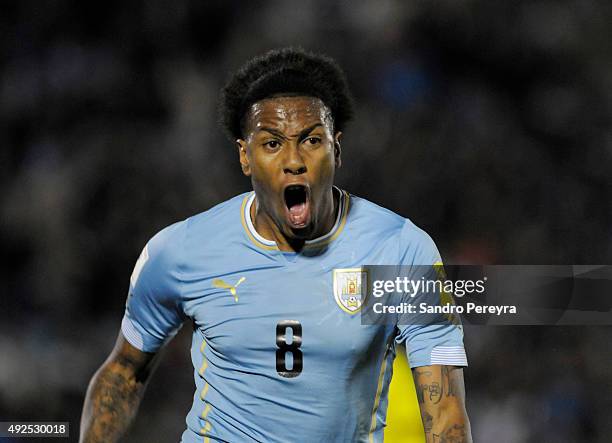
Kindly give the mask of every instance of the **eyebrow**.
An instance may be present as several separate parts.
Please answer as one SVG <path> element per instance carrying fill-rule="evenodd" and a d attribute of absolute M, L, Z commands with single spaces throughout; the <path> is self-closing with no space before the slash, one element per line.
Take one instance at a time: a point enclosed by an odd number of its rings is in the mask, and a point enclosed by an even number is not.
<path fill-rule="evenodd" d="M 262 127 L 258 129 L 258 132 L 263 131 L 269 132 L 270 133 L 283 139 L 287 139 L 287 137 L 280 131 L 276 129 L 268 127 Z M 298 138 L 301 139 L 318 127 L 322 127 L 324 125 L 321 123 L 317 123 L 303 130 L 298 134 Z"/>

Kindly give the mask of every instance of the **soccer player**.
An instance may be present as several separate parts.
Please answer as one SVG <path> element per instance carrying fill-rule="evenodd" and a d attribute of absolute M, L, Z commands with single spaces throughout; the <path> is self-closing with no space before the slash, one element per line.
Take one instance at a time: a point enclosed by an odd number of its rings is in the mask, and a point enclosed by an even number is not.
<path fill-rule="evenodd" d="M 409 220 L 334 186 L 335 170 L 341 166 L 341 133 L 351 115 L 351 100 L 344 75 L 332 59 L 298 50 L 283 48 L 252 59 L 230 79 L 223 92 L 222 119 L 237 148 L 242 172 L 251 179 L 253 191 L 233 198 L 209 210 L 167 227 L 146 243 L 131 277 L 125 314 L 114 350 L 92 379 L 86 397 L 81 424 L 81 442 L 109 442 L 119 440 L 134 417 L 156 359 L 156 354 L 188 319 L 193 324 L 192 357 L 196 390 L 182 440 L 186 443 L 217 441 L 242 442 L 382 442 L 388 389 L 397 344 L 405 343 L 414 376 L 427 442 L 471 442 L 470 429 L 465 407 L 462 367 L 467 365 L 461 328 L 452 323 L 420 325 L 362 325 L 358 312 L 362 304 L 361 265 L 431 265 L 441 260 L 432 239 Z"/>

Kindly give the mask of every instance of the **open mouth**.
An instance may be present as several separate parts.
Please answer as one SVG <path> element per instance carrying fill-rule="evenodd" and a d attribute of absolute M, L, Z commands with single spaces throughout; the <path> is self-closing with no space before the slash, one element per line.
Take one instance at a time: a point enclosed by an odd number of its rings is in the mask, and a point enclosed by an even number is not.
<path fill-rule="evenodd" d="M 292 227 L 297 229 L 306 227 L 310 220 L 310 206 L 308 196 L 308 188 L 303 185 L 290 185 L 284 189 L 284 198 L 288 213 L 288 218 Z"/>

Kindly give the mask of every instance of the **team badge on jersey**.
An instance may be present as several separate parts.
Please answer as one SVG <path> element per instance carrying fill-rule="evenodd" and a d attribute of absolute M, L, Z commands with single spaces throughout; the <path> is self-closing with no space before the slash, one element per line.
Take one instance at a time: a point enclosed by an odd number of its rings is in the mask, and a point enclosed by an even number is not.
<path fill-rule="evenodd" d="M 367 279 L 368 275 L 366 271 L 360 268 L 348 268 L 344 269 L 333 269 L 333 293 L 336 302 L 341 309 L 350 314 L 354 314 L 360 311 L 366 296 L 367 284 Z"/>

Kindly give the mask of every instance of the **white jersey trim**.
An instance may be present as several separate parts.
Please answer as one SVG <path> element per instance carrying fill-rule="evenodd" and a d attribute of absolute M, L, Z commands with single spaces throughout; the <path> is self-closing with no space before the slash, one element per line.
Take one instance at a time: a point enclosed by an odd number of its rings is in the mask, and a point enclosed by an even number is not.
<path fill-rule="evenodd" d="M 277 246 L 276 242 L 265 238 L 257 232 L 254 226 L 250 215 L 251 213 L 251 208 L 256 196 L 254 192 L 248 197 L 244 211 L 244 217 L 249 231 L 257 241 L 267 246 Z M 340 197 L 336 219 L 332 229 L 326 234 L 317 238 L 305 241 L 307 245 L 319 242 L 328 238 L 334 235 L 340 226 L 344 210 L 344 203 L 345 195 L 340 189 L 334 186 L 334 190 L 338 192 Z"/>
<path fill-rule="evenodd" d="M 465 350 L 462 346 L 437 346 L 432 349 L 431 354 L 431 364 L 462 366 L 467 366 L 467 358 Z"/>
<path fill-rule="evenodd" d="M 253 203 L 255 199 L 255 193 L 253 192 L 249 197 L 247 202 L 245 206 L 245 210 L 244 217 L 246 221 L 248 229 L 253 236 L 260 242 L 268 246 L 276 246 L 276 242 L 271 240 L 266 239 L 257 232 L 255 228 L 251 219 L 251 208 Z"/>
<path fill-rule="evenodd" d="M 135 328 L 130 320 L 125 316 L 122 318 L 121 330 L 124 336 L 129 343 L 136 348 L 142 351 L 144 348 L 144 341 L 141 333 Z"/>

